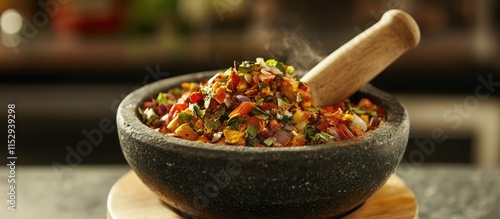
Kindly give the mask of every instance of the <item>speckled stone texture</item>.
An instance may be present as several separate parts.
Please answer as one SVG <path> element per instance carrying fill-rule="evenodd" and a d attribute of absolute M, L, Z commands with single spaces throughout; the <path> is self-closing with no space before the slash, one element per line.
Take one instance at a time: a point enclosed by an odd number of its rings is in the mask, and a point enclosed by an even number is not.
<path fill-rule="evenodd" d="M 181 82 L 198 81 L 212 76 L 215 72 L 201 72 L 167 79 L 147 85 L 129 94 L 119 106 L 117 117 L 118 131 L 122 150 L 128 163 L 146 185 L 157 194 L 161 200 L 188 215 L 203 218 L 329 218 L 343 214 L 356 207 L 383 185 L 399 164 L 407 144 L 409 129 L 409 119 L 405 108 L 393 97 L 369 85 L 362 88 L 356 96 L 368 97 L 387 111 L 388 119 L 384 125 L 362 137 L 329 144 L 288 148 L 261 148 L 226 146 L 199 143 L 166 136 L 152 130 L 140 122 L 136 109 L 143 101 L 157 96 L 158 92 L 179 86 Z"/>

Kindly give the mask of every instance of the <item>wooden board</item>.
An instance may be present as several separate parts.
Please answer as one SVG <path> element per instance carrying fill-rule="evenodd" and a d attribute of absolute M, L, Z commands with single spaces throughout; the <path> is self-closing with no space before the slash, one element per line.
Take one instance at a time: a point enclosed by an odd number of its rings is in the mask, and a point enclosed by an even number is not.
<path fill-rule="evenodd" d="M 132 170 L 118 180 L 112 188 L 108 196 L 107 207 L 107 219 L 138 219 L 142 218 L 147 219 L 180 219 L 184 218 L 164 204 L 144 185 Z M 344 218 L 349 219 L 361 218 L 368 219 L 372 218 L 399 219 L 418 219 L 418 210 L 417 201 L 414 194 L 398 176 L 393 175 L 384 186 L 368 199 L 362 206 Z"/>

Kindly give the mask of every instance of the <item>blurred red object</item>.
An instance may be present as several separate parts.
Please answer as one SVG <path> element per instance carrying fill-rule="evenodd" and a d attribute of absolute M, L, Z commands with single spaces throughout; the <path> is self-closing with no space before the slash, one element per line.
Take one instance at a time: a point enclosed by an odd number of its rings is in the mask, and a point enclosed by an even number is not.
<path fill-rule="evenodd" d="M 53 26 L 56 32 L 63 33 L 95 34 L 102 34 L 115 33 L 120 30 L 124 21 L 125 5 L 117 1 L 109 1 L 105 4 L 102 4 L 98 7 L 93 6 L 89 7 L 85 5 L 93 3 L 85 3 L 85 1 L 75 1 L 78 3 L 69 3 L 65 5 L 61 5 L 59 12 L 53 17 Z"/>

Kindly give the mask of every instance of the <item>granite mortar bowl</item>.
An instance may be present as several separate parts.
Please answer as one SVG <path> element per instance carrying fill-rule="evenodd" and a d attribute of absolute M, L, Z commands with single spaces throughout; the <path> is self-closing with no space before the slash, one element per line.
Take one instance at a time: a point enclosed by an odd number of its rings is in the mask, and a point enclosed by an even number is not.
<path fill-rule="evenodd" d="M 259 148 L 206 144 L 166 136 L 151 129 L 140 121 L 137 110 L 143 101 L 156 97 L 158 93 L 178 86 L 183 82 L 204 80 L 214 75 L 214 71 L 189 74 L 161 80 L 142 87 L 132 92 L 123 100 L 118 109 L 117 116 L 118 133 L 122 151 L 127 161 L 138 176 L 162 201 L 182 213 L 197 218 L 331 218 L 347 214 L 361 204 L 387 181 L 398 165 L 406 148 L 409 130 L 409 118 L 407 112 L 398 100 L 386 93 L 370 85 L 364 86 L 355 96 L 367 97 L 387 111 L 387 120 L 381 127 L 360 137 L 328 144 L 285 148 Z"/>

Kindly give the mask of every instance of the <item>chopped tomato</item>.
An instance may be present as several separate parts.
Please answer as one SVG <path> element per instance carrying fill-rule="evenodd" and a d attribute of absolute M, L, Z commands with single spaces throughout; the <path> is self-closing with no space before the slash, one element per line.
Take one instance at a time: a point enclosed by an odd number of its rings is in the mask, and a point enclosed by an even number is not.
<path fill-rule="evenodd" d="M 267 84 L 268 84 L 275 79 L 276 75 L 272 74 L 269 74 L 259 73 L 258 76 L 259 81 L 263 82 Z"/>
<path fill-rule="evenodd" d="M 385 110 L 382 108 L 378 107 L 377 110 L 378 117 L 379 116 L 385 116 Z"/>
<path fill-rule="evenodd" d="M 189 107 L 188 103 L 175 103 L 177 104 L 173 104 L 172 108 L 170 110 L 169 114 L 169 118 L 171 119 L 175 113 L 180 112 L 185 109 Z"/>
<path fill-rule="evenodd" d="M 343 102 L 340 103 L 334 106 L 334 109 L 340 109 L 344 111 L 345 111 L 345 103 Z"/>
<path fill-rule="evenodd" d="M 230 90 L 236 90 L 237 87 L 239 82 L 239 78 L 237 74 L 234 72 L 232 72 L 230 73 L 231 77 L 232 85 L 232 89 Z"/>
<path fill-rule="evenodd" d="M 323 120 L 316 128 L 321 131 L 325 132 L 328 127 L 328 125 L 327 121 Z"/>
<path fill-rule="evenodd" d="M 333 112 L 334 111 L 334 107 L 332 106 L 327 106 L 325 110 L 328 112 Z"/>
<path fill-rule="evenodd" d="M 259 116 L 255 116 L 255 115 L 245 120 L 244 124 L 248 125 L 251 124 L 256 130 L 260 132 L 263 128 L 264 128 L 265 124 L 263 120 L 263 118 L 259 118 Z"/>
<path fill-rule="evenodd" d="M 271 102 L 267 103 L 269 102 L 262 102 L 260 105 L 261 109 L 265 111 L 267 110 L 271 110 L 273 108 L 278 108 L 278 105 L 275 103 Z"/>
<path fill-rule="evenodd" d="M 213 98 L 220 104 L 224 103 L 225 98 L 227 97 L 227 93 L 225 89 L 226 88 L 220 87 L 216 90 L 214 97 L 213 95 Z"/>
<path fill-rule="evenodd" d="M 367 98 L 362 98 L 358 104 L 358 108 L 362 108 L 368 110 L 373 110 L 373 105 L 371 101 Z"/>
<path fill-rule="evenodd" d="M 251 102 L 243 102 L 229 114 L 229 118 L 233 117 L 234 116 L 238 115 L 239 118 L 241 118 L 246 115 L 250 113 L 251 112 L 253 107 Z"/>
<path fill-rule="evenodd" d="M 196 91 L 192 93 L 189 98 L 190 99 L 192 103 L 196 103 L 200 100 L 204 98 L 205 98 L 205 96 L 207 95 L 203 94 L 200 93 Z"/>

